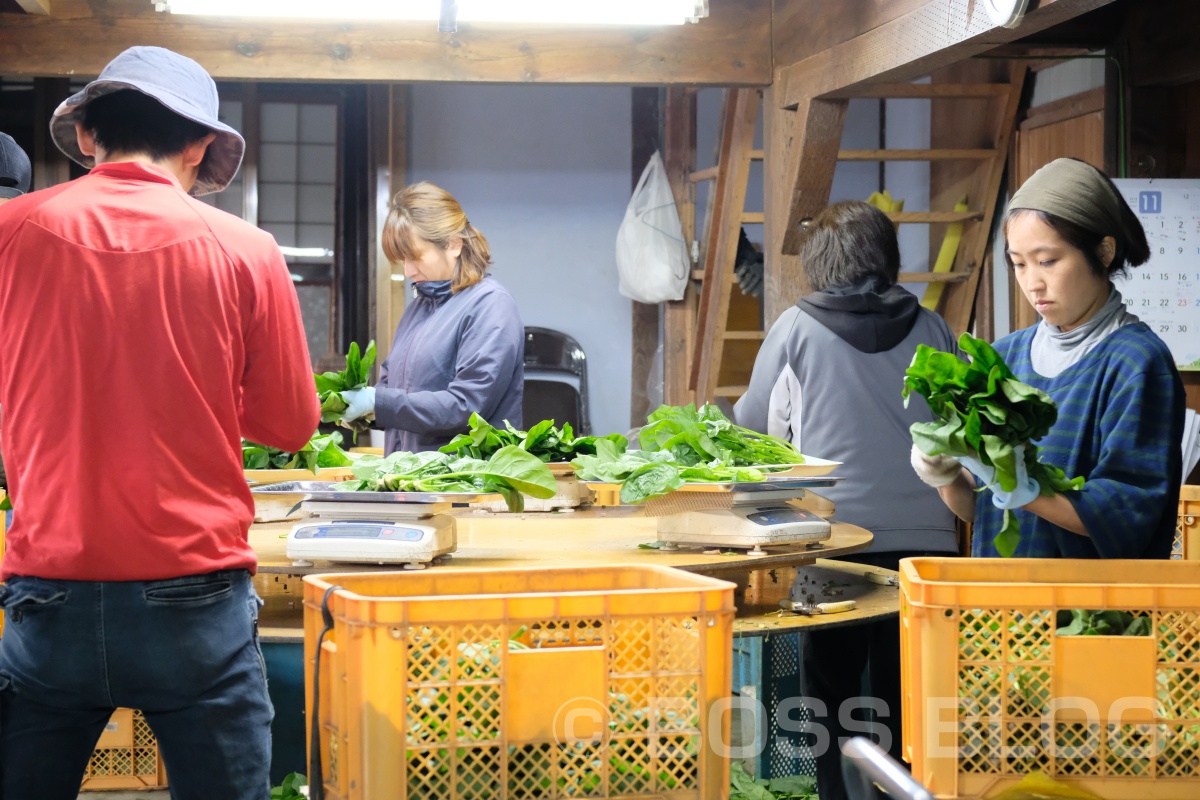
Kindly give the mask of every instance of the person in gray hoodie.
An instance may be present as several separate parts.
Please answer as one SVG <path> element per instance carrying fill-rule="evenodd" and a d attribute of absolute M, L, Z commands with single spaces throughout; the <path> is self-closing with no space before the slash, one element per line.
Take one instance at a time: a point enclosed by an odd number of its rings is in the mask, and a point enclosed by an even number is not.
<path fill-rule="evenodd" d="M 486 238 L 469 221 L 458 201 L 449 192 L 426 181 L 408 186 L 394 197 L 382 234 L 383 251 L 390 262 L 402 265 L 418 296 L 405 309 L 386 359 L 381 364 L 378 385 L 343 393 L 348 405 L 343 418 L 348 421 L 371 415 L 386 430 L 385 453 L 435 450 L 466 430 L 473 411 L 501 429 L 505 420 L 521 426 L 524 377 L 524 329 L 514 297 L 486 271 L 492 260 Z"/>
<path fill-rule="evenodd" d="M 836 202 L 805 224 L 800 258 L 812 292 L 783 313 L 769 331 L 756 359 L 748 391 L 734 406 L 737 424 L 788 439 L 808 455 L 843 462 L 836 472 L 844 480 L 820 492 L 836 503 L 836 519 L 870 530 L 876 537 L 867 551 L 843 559 L 895 570 L 901 557 L 957 554 L 955 523 L 935 492 L 917 478 L 909 465 L 910 424 L 934 418 L 920 397 L 905 408 L 901 395 L 904 373 L 920 343 L 956 353 L 955 338 L 942 317 L 922 307 L 915 296 L 897 284 L 900 259 L 895 227 L 884 212 L 862 201 Z M 814 719 L 830 733 L 826 750 L 816 754 L 820 800 L 841 800 L 847 796 L 840 773 L 840 738 L 866 733 L 878 736 L 881 745 L 898 758 L 900 747 L 899 627 L 894 619 L 866 625 L 819 629 L 802 637 L 802 693 L 825 704 L 825 714 Z M 864 669 L 872 697 L 860 697 Z"/>

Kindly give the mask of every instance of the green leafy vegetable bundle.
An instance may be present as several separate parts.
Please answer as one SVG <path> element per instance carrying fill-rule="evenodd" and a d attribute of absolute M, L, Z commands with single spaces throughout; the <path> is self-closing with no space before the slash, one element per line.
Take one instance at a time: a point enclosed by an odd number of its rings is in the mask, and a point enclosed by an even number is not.
<path fill-rule="evenodd" d="M 764 480 L 767 475 L 763 471 L 749 467 L 712 466 L 701 464 L 689 466 L 676 462 L 672 452 L 663 450 L 657 451 L 637 450 L 620 452 L 609 442 L 602 440 L 597 443 L 597 452 L 595 456 L 582 455 L 572 461 L 580 480 L 622 484 L 620 499 L 623 504 L 639 504 L 655 497 L 664 495 L 690 482 L 755 482 Z"/>
<path fill-rule="evenodd" d="M 1151 617 L 1145 615 L 1135 616 L 1132 612 L 1116 610 L 1064 610 L 1057 612 L 1057 625 L 1056 634 L 1060 636 L 1153 636 Z"/>
<path fill-rule="evenodd" d="M 676 462 L 689 466 L 700 464 L 729 467 L 794 464 L 804 464 L 804 458 L 796 447 L 786 440 L 738 426 L 731 421 L 714 405 L 706 404 L 697 409 L 693 403 L 683 407 L 663 405 L 649 415 L 647 425 L 640 430 L 639 441 L 642 449 L 648 451 L 668 451 Z"/>
<path fill-rule="evenodd" d="M 403 492 L 460 492 L 497 493 L 503 496 L 510 511 L 523 511 L 523 493 L 542 500 L 552 497 L 558 492 L 556 480 L 546 465 L 536 457 L 518 447 L 510 445 L 500 448 L 486 460 L 458 456 L 435 451 L 418 453 L 398 452 L 385 457 L 363 456 L 357 460 L 351 469 L 356 479 L 339 485 L 339 490 Z"/>
<path fill-rule="evenodd" d="M 790 442 L 735 425 L 714 405 L 704 405 L 699 409 L 690 404 L 682 407 L 663 405 L 650 414 L 639 435 L 640 450 L 621 452 L 605 441 L 597 441 L 595 455 L 581 455 L 572 461 L 580 479 L 622 484 L 620 498 L 623 503 L 637 504 L 668 493 L 690 482 L 753 482 L 765 480 L 768 471 L 756 467 L 801 464 L 805 459 Z"/>
<path fill-rule="evenodd" d="M 516 429 L 506 421 L 504 430 L 494 427 L 476 413 L 472 413 L 469 422 L 470 430 L 466 433 L 461 433 L 440 449 L 444 453 L 453 453 L 474 458 L 487 458 L 502 447 L 515 446 L 530 453 L 544 462 L 567 462 L 579 455 L 595 454 L 598 440 L 610 441 L 619 451 L 624 451 L 627 445 L 626 437 L 615 433 L 602 437 L 592 436 L 576 437 L 570 424 L 566 422 L 560 430 L 554 426 L 554 420 L 544 420 L 531 427 L 527 432 Z"/>
<path fill-rule="evenodd" d="M 955 355 L 920 344 L 907 371 L 902 392 L 906 406 L 913 391 L 924 396 L 937 419 L 927 423 L 915 423 L 909 428 L 916 446 L 928 455 L 970 456 L 995 469 L 996 480 L 1002 490 L 1011 491 L 1017 486 L 1016 446 L 1024 445 L 1024 464 L 1029 476 L 1038 482 L 1043 497 L 1083 487 L 1083 477 L 1068 478 L 1061 469 L 1038 461 L 1035 441 L 1043 438 L 1057 419 L 1057 407 L 1047 394 L 1016 379 L 999 354 L 986 342 L 964 333 L 959 340 L 959 347 L 972 358 L 968 364 Z M 1005 510 L 1003 527 L 994 540 L 998 551 L 1005 556 L 1013 555 L 1019 541 L 1019 526 L 1013 512 Z"/>
<path fill-rule="evenodd" d="M 815 778 L 796 775 L 767 779 L 756 779 L 747 772 L 740 761 L 735 760 L 731 762 L 731 790 L 728 800 L 818 800 Z"/>
<path fill-rule="evenodd" d="M 296 773 L 290 773 L 284 779 L 281 785 L 272 787 L 269 800 L 303 800 L 309 796 L 300 789 L 307 786 L 307 778 L 304 774 Z"/>
<path fill-rule="evenodd" d="M 328 372 L 314 375 L 316 389 L 321 406 L 321 419 L 322 423 L 339 422 L 348 406 L 340 392 L 366 387 L 370 379 L 370 372 L 376 357 L 376 347 L 373 339 L 361 356 L 357 342 L 352 342 L 346 357 L 346 369 L 339 372 Z M 369 421 L 362 419 L 340 422 L 352 430 L 356 442 L 358 432 L 369 428 Z"/>
<path fill-rule="evenodd" d="M 299 451 L 293 453 L 243 440 L 242 445 L 243 463 L 244 469 L 262 470 L 267 469 L 306 469 L 316 473 L 319 468 L 326 468 L 350 466 L 354 461 L 340 448 L 343 441 L 342 435 L 336 431 L 326 435 L 317 434 Z"/>

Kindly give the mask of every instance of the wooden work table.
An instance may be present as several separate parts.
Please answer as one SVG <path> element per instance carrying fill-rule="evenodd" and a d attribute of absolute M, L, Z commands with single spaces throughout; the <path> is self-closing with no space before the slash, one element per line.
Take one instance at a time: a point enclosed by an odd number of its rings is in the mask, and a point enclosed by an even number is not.
<path fill-rule="evenodd" d="M 573 511 L 512 514 L 456 510 L 458 549 L 444 566 L 469 568 L 560 567 L 608 565 L 664 565 L 720 578 L 736 583 L 735 601 L 739 609 L 734 636 L 759 636 L 791 632 L 816 625 L 848 625 L 899 614 L 897 587 L 867 583 L 862 576 L 870 568 L 843 562 L 827 562 L 823 560 L 866 549 L 873 537 L 866 529 L 833 521 L 831 537 L 819 546 L 770 547 L 763 555 L 749 555 L 746 550 L 650 549 L 638 546 L 657 541 L 655 519 L 632 507 L 604 507 Z M 264 637 L 293 636 L 300 625 L 299 580 L 293 576 L 336 571 L 396 569 L 400 566 L 319 564 L 306 567 L 293 566 L 285 551 L 285 537 L 294 522 L 259 523 L 250 528 L 250 542 L 259 556 L 258 590 L 267 602 L 260 617 L 260 632 Z M 779 611 L 779 602 L 790 590 L 797 568 L 820 560 L 823 567 L 836 572 L 833 582 L 846 583 L 845 596 L 819 596 L 816 601 L 855 599 L 860 606 L 851 612 L 811 617 Z"/>

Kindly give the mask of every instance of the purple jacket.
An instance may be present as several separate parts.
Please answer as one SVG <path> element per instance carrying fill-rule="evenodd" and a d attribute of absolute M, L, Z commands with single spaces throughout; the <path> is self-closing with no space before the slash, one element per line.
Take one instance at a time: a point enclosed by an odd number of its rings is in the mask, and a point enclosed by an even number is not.
<path fill-rule="evenodd" d="M 435 450 L 468 428 L 468 419 L 474 411 L 499 428 L 507 418 L 516 428 L 522 425 L 524 329 L 514 297 L 490 275 L 481 281 L 453 295 L 447 281 L 416 283 L 418 297 L 408 304 L 398 326 L 389 353 L 382 364 L 376 394 L 375 420 L 386 429 L 386 452 Z"/>

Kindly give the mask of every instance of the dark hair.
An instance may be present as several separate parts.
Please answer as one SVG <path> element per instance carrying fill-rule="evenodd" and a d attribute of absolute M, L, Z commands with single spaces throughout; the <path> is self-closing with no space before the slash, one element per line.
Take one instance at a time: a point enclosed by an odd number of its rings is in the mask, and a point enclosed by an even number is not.
<path fill-rule="evenodd" d="M 1117 211 L 1122 222 L 1118 229 L 1102 233 L 1097 232 L 1053 214 L 1038 209 L 1016 208 L 1009 209 L 1004 218 L 1003 229 L 1006 238 L 1009 223 L 1021 215 L 1031 213 L 1054 230 L 1063 240 L 1082 253 L 1092 272 L 1099 277 L 1111 278 L 1128 274 L 1129 269 L 1144 264 L 1150 258 L 1150 249 L 1141 223 L 1112 181 L 1105 173 L 1097 169 L 1094 173 L 1107 184 L 1117 201 Z M 1099 248 L 1105 236 L 1112 236 L 1115 242 L 1114 257 L 1106 268 L 1099 256 Z M 1005 260 L 1010 269 L 1013 265 L 1011 257 L 1005 247 Z"/>
<path fill-rule="evenodd" d="M 203 138 L 211 132 L 209 128 L 179 115 L 149 96 L 132 89 L 105 94 L 89 102 L 82 110 L 82 126 L 93 135 L 97 144 L 109 153 L 128 154 L 142 153 L 156 159 L 178 155 L 190 144 Z"/>
<path fill-rule="evenodd" d="M 1054 230 L 1067 244 L 1081 252 L 1091 271 L 1099 277 L 1111 278 L 1128 274 L 1129 269 L 1145 263 L 1150 257 L 1149 247 L 1144 233 L 1139 226 L 1140 235 L 1131 241 L 1116 231 L 1105 234 L 1095 232 L 1053 214 L 1035 209 L 1012 209 L 1006 214 L 1003 228 L 1006 238 L 1008 226 L 1013 220 L 1023 215 L 1031 214 Z M 1113 236 L 1115 243 L 1114 257 L 1106 268 L 1099 255 L 1100 245 L 1106 236 Z M 1005 248 L 1005 259 L 1009 267 L 1013 266 L 1012 257 Z"/>
<path fill-rule="evenodd" d="M 882 278 L 889 286 L 897 282 L 900 266 L 899 248 L 895 226 L 883 211 L 862 201 L 842 201 L 829 206 L 811 220 L 802 223 L 804 237 L 800 250 L 800 258 L 812 291 L 823 291 L 832 287 L 854 285 L 870 277 Z"/>

